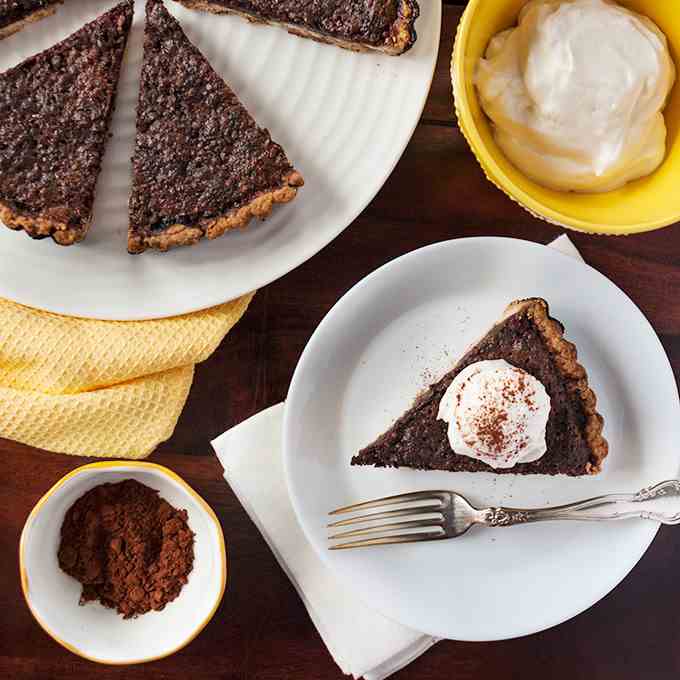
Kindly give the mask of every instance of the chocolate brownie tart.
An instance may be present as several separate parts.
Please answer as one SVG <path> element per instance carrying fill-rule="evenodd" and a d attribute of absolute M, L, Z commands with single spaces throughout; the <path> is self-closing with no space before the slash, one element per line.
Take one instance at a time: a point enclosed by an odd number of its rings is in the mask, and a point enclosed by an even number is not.
<path fill-rule="evenodd" d="M 452 370 L 418 397 L 412 407 L 373 443 L 362 450 L 351 461 L 353 465 L 373 465 L 379 467 L 408 467 L 417 469 L 525 474 L 539 474 L 579 476 L 598 473 L 608 452 L 608 445 L 602 435 L 603 419 L 596 410 L 596 398 L 588 383 L 586 372 L 578 362 L 575 346 L 563 338 L 564 328 L 560 322 L 550 317 L 548 305 L 543 299 L 534 298 L 510 303 L 501 320 L 475 345 L 466 353 Z M 438 418 L 438 408 L 443 395 L 456 376 L 467 367 L 479 361 L 502 359 L 532 375 L 542 383 L 550 398 L 550 410 L 545 435 L 547 452 L 534 462 L 520 463 L 508 468 L 493 468 L 478 459 L 456 454 L 450 447 L 446 423 Z"/>
<path fill-rule="evenodd" d="M 416 0 L 176 0 L 188 7 L 216 13 L 233 13 L 255 22 L 278 25 L 287 29 L 291 33 L 357 51 L 378 51 L 393 55 L 402 54 L 413 46 L 417 38 L 414 26 L 419 14 L 419 7 Z"/>
<path fill-rule="evenodd" d="M 107 138 L 121 64 L 132 19 L 133 5 L 131 0 L 122 3 L 53 47 L 28 59 L 0 75 L 0 220 L 11 229 L 24 231 L 33 238 L 51 237 L 60 245 L 70 245 L 83 239 L 91 223 L 95 189 Z"/>
<path fill-rule="evenodd" d="M 150 247 L 164 251 L 174 246 L 194 244 L 203 237 L 213 239 L 232 229 L 245 227 L 253 217 L 265 218 L 276 203 L 285 203 L 294 199 L 303 179 L 290 163 L 281 147 L 272 141 L 268 131 L 259 127 L 231 90 L 187 37 L 160 0 L 149 0 L 146 6 L 147 18 L 137 118 L 137 132 L 133 163 L 133 186 L 130 200 L 129 253 L 139 253 Z"/>
<path fill-rule="evenodd" d="M 54 13 L 58 4 L 62 4 L 64 0 L 0 0 L 0 39 L 5 38 L 17 32 L 23 28 L 29 23 L 37 21 Z"/>

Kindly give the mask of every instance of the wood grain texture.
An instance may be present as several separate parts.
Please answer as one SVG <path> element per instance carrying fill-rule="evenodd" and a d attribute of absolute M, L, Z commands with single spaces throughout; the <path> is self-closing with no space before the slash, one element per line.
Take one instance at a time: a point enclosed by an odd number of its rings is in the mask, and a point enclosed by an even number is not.
<path fill-rule="evenodd" d="M 64 651 L 35 624 L 20 594 L 16 552 L 21 528 L 33 504 L 61 475 L 88 461 L 42 452 L 0 439 L 0 552 L 6 560 L 0 572 L 0 678 L 65 680 L 99 678 L 227 680 L 332 679 L 342 677 L 307 616 L 304 607 L 263 540 L 224 481 L 208 441 L 222 431 L 284 398 L 298 357 L 317 324 L 338 298 L 363 276 L 396 256 L 433 242 L 459 236 L 502 235 L 548 242 L 560 231 L 529 216 L 486 181 L 454 125 L 448 69 L 452 38 L 461 8 L 446 5 L 439 65 L 422 121 L 402 159 L 380 194 L 348 230 L 309 262 L 257 294 L 249 312 L 210 359 L 197 368 L 194 386 L 174 436 L 149 459 L 175 469 L 210 502 L 221 520 L 228 544 L 231 577 L 224 600 L 212 622 L 190 646 L 171 658 L 133 669 L 96 666 Z M 571 680 L 586 676 L 593 680 L 677 680 L 680 670 L 680 592 L 675 581 L 680 569 L 680 532 L 664 527 L 634 572 L 598 605 L 573 620 L 549 631 L 514 641 L 481 644 L 442 642 L 398 675 L 399 680 L 483 680 L 487 678 Z M 616 238 L 572 236 L 587 261 L 622 287 L 638 304 L 659 333 L 677 377 L 680 373 L 680 244 L 680 225 L 649 234 Z"/>

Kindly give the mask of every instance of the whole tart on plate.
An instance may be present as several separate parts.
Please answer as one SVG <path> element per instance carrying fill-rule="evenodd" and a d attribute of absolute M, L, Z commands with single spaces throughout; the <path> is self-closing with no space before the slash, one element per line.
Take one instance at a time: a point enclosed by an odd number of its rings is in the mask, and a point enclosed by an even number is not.
<path fill-rule="evenodd" d="M 56 10 L 57 5 L 62 4 L 64 0 L 0 0 L 0 39 L 5 38 L 19 31 L 28 24 L 39 20 L 53 14 Z"/>
<path fill-rule="evenodd" d="M 232 13 L 253 21 L 281 26 L 296 35 L 313 39 L 356 51 L 377 51 L 392 55 L 400 55 L 412 47 L 416 40 L 415 22 L 419 15 L 419 6 L 416 0 L 176 0 L 187 7 L 217 13 Z"/>
<path fill-rule="evenodd" d="M 595 394 L 589 385 L 586 370 L 578 363 L 576 347 L 564 338 L 564 328 L 560 322 L 550 316 L 548 303 L 539 297 L 512 302 L 491 330 L 464 354 L 452 370 L 417 397 L 413 405 L 379 438 L 352 458 L 352 465 L 373 465 L 377 467 L 409 467 L 414 469 L 525 474 L 539 474 L 580 476 L 599 473 L 608 451 L 608 444 L 602 435 L 603 418 L 597 411 Z M 537 460 L 503 468 L 494 468 L 475 458 L 458 454 L 452 450 L 447 432 L 447 424 L 438 417 L 440 401 L 456 376 L 472 364 L 488 360 L 503 360 L 537 378 L 543 385 L 550 398 L 550 409 L 545 432 L 546 452 Z"/>
<path fill-rule="evenodd" d="M 50 236 L 60 245 L 70 245 L 84 239 L 91 223 L 96 184 L 109 134 L 109 124 L 114 104 L 121 64 L 133 16 L 133 2 L 129 0 L 118 5 L 56 45 L 26 60 L 0 75 L 0 220 L 11 229 L 25 231 L 29 236 L 38 239 Z"/>
<path fill-rule="evenodd" d="M 260 128 L 232 91 L 188 38 L 160 0 L 148 0 L 146 7 L 147 18 L 137 118 L 137 130 L 133 163 L 133 183 L 129 207 L 130 216 L 128 246 L 129 253 L 139 253 L 149 248 L 165 251 L 174 246 L 195 244 L 204 237 L 213 239 L 232 229 L 246 227 L 253 217 L 265 218 L 272 211 L 274 204 L 291 202 L 304 182 L 302 176 L 291 164 L 281 146 L 273 142 L 267 130 Z"/>

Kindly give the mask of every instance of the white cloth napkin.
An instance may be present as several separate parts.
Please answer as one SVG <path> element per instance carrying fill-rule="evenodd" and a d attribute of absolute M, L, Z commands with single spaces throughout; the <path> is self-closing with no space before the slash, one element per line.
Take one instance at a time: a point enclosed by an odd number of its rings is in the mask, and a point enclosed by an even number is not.
<path fill-rule="evenodd" d="M 563 234 L 550 243 L 548 246 L 562 253 L 573 257 L 583 262 L 583 258 L 573 243 L 567 235 Z"/>
<path fill-rule="evenodd" d="M 298 525 L 289 497 L 285 481 L 281 451 L 281 435 L 284 404 L 278 404 L 259 413 L 220 436 L 212 443 L 225 470 L 225 478 L 269 545 L 281 566 L 295 586 L 324 642 L 343 673 L 371 680 L 382 680 L 420 655 L 437 640 L 395 623 L 370 610 L 335 579 L 330 569 L 319 559 Z"/>
<path fill-rule="evenodd" d="M 283 408 L 282 402 L 265 410 L 229 430 L 211 442 L 224 469 L 225 478 L 249 515 L 262 534 L 281 566 L 297 590 L 326 646 L 343 673 L 367 680 L 382 680 L 410 663 L 433 645 L 437 639 L 400 625 L 371 610 L 336 580 L 330 569 L 319 559 L 298 525 L 289 497 L 284 475 L 281 448 Z M 565 254 L 582 259 L 569 237 L 563 235 L 549 245 Z"/>

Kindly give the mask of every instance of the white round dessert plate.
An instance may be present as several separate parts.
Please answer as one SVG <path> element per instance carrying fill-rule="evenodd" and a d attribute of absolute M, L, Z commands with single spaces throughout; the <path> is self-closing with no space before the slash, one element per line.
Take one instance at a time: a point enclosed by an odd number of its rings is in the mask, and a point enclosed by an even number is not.
<path fill-rule="evenodd" d="M 97 189 L 94 223 L 85 241 L 72 247 L 59 247 L 49 239 L 38 241 L 0 226 L 0 297 L 57 313 L 84 317 L 127 320 L 172 316 L 219 304 L 272 282 L 313 256 L 351 223 L 381 188 L 404 150 L 421 115 L 431 83 L 438 50 L 441 19 L 441 0 L 420 0 L 421 15 L 416 24 L 418 39 L 412 50 L 399 57 L 356 53 L 290 35 L 283 29 L 253 24 L 240 18 L 189 10 L 170 0 L 165 3 L 192 40 L 231 87 L 261 126 L 267 127 L 306 181 L 294 202 L 276 208 L 264 223 L 255 221 L 245 230 L 166 253 L 149 252 L 133 257 L 126 252 L 127 215 L 139 74 L 141 66 L 145 1 L 136 0 L 135 19 L 122 72 L 109 143 Z M 1 42 L 0 72 L 57 42 L 117 3 L 113 0 L 69 0 L 53 15 Z"/>
<path fill-rule="evenodd" d="M 329 510 L 360 501 L 410 491 L 446 488 L 464 493 L 476 506 L 542 507 L 611 492 L 633 491 L 678 475 L 680 444 L 680 407 L 673 373 L 658 337 L 636 305 L 606 277 L 578 260 L 538 244 L 504 238 L 471 238 L 437 243 L 394 260 L 360 282 L 335 305 L 311 338 L 297 366 L 286 404 L 283 438 L 286 475 L 295 511 L 309 541 L 348 589 L 384 615 L 407 626 L 438 637 L 472 641 L 505 639 L 540 631 L 577 615 L 609 593 L 636 564 L 655 535 L 659 525 L 643 520 L 603 523 L 545 523 L 498 529 L 474 529 L 460 539 L 329 552 L 326 527 Z M 576 344 L 603 413 L 610 452 L 601 475 L 583 478 L 454 473 L 349 466 L 351 457 L 389 427 L 410 405 L 419 391 L 448 371 L 468 346 L 486 332 L 512 300 L 535 296 L 548 300 L 552 314 L 566 325 L 566 337 Z"/>
<path fill-rule="evenodd" d="M 148 662 L 173 654 L 194 639 L 209 622 L 220 604 L 225 589 L 227 574 L 226 550 L 221 525 L 211 508 L 184 480 L 167 468 L 147 462 L 105 461 L 82 466 L 65 475 L 38 502 L 26 520 L 19 546 L 21 583 L 24 596 L 32 614 L 43 629 L 57 642 L 74 653 L 97 663 L 119 665 Z M 88 491 L 101 484 L 118 482 L 131 478 L 158 491 L 160 496 L 178 509 L 187 509 L 189 527 L 194 533 L 194 565 L 178 597 L 159 611 L 152 611 L 136 618 L 127 619 L 96 601 L 79 606 L 82 585 L 60 569 L 57 556 L 60 540 L 60 530 L 67 510 Z"/>

